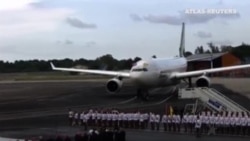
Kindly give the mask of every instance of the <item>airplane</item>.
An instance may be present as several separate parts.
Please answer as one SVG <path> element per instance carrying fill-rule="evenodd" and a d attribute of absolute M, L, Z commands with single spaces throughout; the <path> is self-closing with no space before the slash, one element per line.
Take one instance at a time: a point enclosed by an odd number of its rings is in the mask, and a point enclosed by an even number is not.
<path fill-rule="evenodd" d="M 210 79 L 206 76 L 209 74 L 219 72 L 239 69 L 250 68 L 250 64 L 225 67 L 200 70 L 192 71 L 187 72 L 187 62 L 192 60 L 188 60 L 184 57 L 185 47 L 185 23 L 182 23 L 181 39 L 180 43 L 179 52 L 179 56 L 170 58 L 153 58 L 146 60 L 140 60 L 131 68 L 129 72 L 125 72 L 102 70 L 81 69 L 69 68 L 65 68 L 55 67 L 53 63 L 50 63 L 53 70 L 61 71 L 78 72 L 88 73 L 92 74 L 101 75 L 112 76 L 113 78 L 107 81 L 106 85 L 106 89 L 108 93 L 114 94 L 118 93 L 121 89 L 123 85 L 123 79 L 126 78 L 130 79 L 132 83 L 136 86 L 137 90 L 137 97 L 138 97 L 144 100 L 148 100 L 149 90 L 155 88 L 173 86 L 180 84 L 182 80 L 188 79 L 189 85 L 191 85 L 191 78 L 198 77 L 195 83 L 197 87 L 210 87 Z"/>

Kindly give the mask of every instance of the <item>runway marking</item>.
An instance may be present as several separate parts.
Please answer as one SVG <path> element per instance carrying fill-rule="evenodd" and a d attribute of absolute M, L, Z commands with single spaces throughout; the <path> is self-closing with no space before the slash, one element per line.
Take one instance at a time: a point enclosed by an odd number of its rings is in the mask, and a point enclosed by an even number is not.
<path fill-rule="evenodd" d="M 118 103 L 116 104 L 126 104 L 132 101 L 137 99 L 137 96 L 134 97 L 129 99 Z"/>
<path fill-rule="evenodd" d="M 165 102 L 174 96 L 175 95 L 170 95 L 170 96 L 159 102 L 152 104 L 155 105 L 159 105 Z"/>

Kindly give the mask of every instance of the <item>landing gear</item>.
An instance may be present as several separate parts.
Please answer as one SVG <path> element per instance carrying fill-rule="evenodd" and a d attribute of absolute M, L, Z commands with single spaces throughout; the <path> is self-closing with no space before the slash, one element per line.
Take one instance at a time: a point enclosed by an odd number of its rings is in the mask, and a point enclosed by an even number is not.
<path fill-rule="evenodd" d="M 187 81 L 187 79 L 183 79 L 183 81 L 187 84 L 188 84 L 189 89 L 190 88 L 194 87 L 192 85 L 192 78 L 190 77 L 189 76 Z"/>
<path fill-rule="evenodd" d="M 149 97 L 149 95 L 148 90 L 142 89 L 138 89 L 137 92 L 137 98 L 141 99 L 145 101 L 147 101 Z"/>
<path fill-rule="evenodd" d="M 189 88 L 192 88 L 192 78 L 190 77 L 188 77 L 188 82 Z"/>

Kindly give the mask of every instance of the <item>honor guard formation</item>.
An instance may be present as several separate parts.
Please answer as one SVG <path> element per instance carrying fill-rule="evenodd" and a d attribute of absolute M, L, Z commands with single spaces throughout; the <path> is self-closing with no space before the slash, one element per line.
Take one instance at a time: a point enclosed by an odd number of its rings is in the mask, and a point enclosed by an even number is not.
<path fill-rule="evenodd" d="M 228 111 L 219 113 L 209 111 L 205 111 L 198 113 L 192 113 L 176 114 L 173 112 L 166 114 L 161 115 L 153 112 L 145 113 L 139 111 L 133 112 L 124 112 L 116 110 L 105 110 L 99 111 L 91 109 L 88 111 L 84 111 L 80 112 L 69 110 L 68 116 L 69 118 L 69 126 L 81 126 L 86 130 L 94 128 L 102 128 L 110 130 L 125 129 L 150 130 L 169 132 L 176 132 L 190 134 L 196 134 L 199 138 L 202 134 L 213 135 L 233 135 L 250 136 L 250 112 L 232 112 Z"/>

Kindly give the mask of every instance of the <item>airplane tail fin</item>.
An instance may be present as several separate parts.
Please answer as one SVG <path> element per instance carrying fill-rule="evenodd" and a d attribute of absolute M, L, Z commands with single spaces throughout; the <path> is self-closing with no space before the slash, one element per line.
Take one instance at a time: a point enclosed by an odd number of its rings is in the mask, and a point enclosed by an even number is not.
<path fill-rule="evenodd" d="M 182 23 L 181 39 L 180 44 L 179 53 L 179 57 L 184 57 L 185 49 L 185 23 Z"/>

